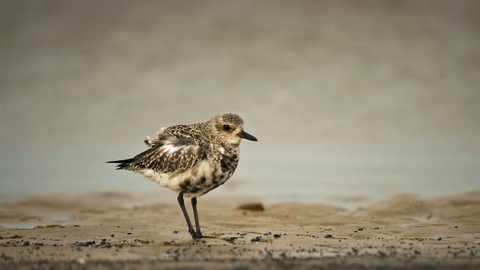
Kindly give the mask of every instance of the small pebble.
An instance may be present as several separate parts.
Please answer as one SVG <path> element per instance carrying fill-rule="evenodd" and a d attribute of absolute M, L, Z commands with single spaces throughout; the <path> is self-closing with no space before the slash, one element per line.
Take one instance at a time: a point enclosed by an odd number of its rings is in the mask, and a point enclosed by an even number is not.
<path fill-rule="evenodd" d="M 264 208 L 262 204 L 260 203 L 245 203 L 247 204 L 243 204 L 239 206 L 238 205 L 238 209 L 252 211 L 264 211 Z"/>

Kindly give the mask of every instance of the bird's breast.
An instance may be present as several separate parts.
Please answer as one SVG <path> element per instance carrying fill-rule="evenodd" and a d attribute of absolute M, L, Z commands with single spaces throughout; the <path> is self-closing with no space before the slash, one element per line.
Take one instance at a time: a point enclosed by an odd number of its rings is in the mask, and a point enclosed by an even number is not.
<path fill-rule="evenodd" d="M 201 196 L 223 184 L 232 176 L 237 166 L 239 153 L 234 151 L 227 151 L 218 151 L 212 155 L 208 155 L 207 159 L 198 162 L 192 167 L 182 172 L 172 173 L 162 173 L 151 170 L 146 170 L 138 171 L 141 173 L 147 178 L 165 187 L 177 192 L 184 191 L 184 197 L 191 198 Z"/>

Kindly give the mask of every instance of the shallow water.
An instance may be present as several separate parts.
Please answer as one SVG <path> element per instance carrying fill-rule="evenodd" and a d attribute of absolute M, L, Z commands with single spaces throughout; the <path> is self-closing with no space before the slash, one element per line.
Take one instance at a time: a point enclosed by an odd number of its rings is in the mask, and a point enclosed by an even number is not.
<path fill-rule="evenodd" d="M 478 13 L 479 2 L 473 1 L 437 2 L 275 2 L 106 2 L 37 2 L 19 4 L 14 1 L 2 1 L 0 21 L 2 35 L 0 50 L 0 193 L 2 198 L 54 191 L 77 192 L 124 190 L 135 192 L 156 191 L 154 184 L 131 173 L 117 171 L 104 161 L 129 157 L 143 150 L 144 135 L 152 136 L 163 126 L 205 121 L 217 113 L 236 112 L 245 119 L 245 130 L 257 137 L 259 142 L 243 141 L 239 168 L 231 181 L 211 194 L 254 195 L 269 201 L 320 201 L 352 207 L 396 193 L 413 192 L 428 196 L 480 189 L 480 90 Z M 158 189 L 159 196 L 173 196 L 166 190 Z"/>

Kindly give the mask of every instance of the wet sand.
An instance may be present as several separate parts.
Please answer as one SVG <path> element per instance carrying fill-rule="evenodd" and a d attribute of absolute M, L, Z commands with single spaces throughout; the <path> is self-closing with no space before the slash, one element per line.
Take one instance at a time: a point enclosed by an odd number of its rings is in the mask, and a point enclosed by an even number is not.
<path fill-rule="evenodd" d="M 186 230 L 185 222 L 176 201 L 157 203 L 145 203 L 145 197 L 118 193 L 108 193 L 92 195 L 55 195 L 28 198 L 14 202 L 3 202 L 0 206 L 0 269 L 84 269 L 116 269 L 120 268 L 141 269 L 235 269 L 252 268 L 275 269 L 307 269 L 316 268 L 340 269 L 346 267 L 358 269 L 424 269 L 432 267 L 436 269 L 478 269 L 480 265 L 480 191 L 448 196 L 427 199 L 412 195 L 400 195 L 351 211 L 342 208 L 319 204 L 284 203 L 276 204 L 261 204 L 261 200 L 254 198 L 206 197 L 199 200 L 200 219 L 204 235 L 214 235 L 212 239 L 192 240 Z M 241 209 L 241 205 L 254 203 L 253 207 Z M 6 227 L 32 227 L 23 229 Z"/>

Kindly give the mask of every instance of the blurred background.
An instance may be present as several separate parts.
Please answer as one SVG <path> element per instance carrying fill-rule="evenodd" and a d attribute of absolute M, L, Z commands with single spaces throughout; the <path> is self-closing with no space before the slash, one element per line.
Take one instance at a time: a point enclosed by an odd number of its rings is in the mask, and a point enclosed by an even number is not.
<path fill-rule="evenodd" d="M 266 202 L 300 201 L 305 202 L 322 202 L 350 207 L 380 199 L 396 193 L 416 193 L 428 197 L 480 189 L 480 1 L 88 1 L 2 1 L 0 6 L 0 197 L 7 199 L 35 194 L 97 192 L 114 192 L 151 193 L 158 198 L 174 199 L 176 195 L 137 174 L 119 171 L 105 161 L 132 157 L 145 149 L 143 142 L 146 135 L 154 136 L 161 127 L 206 121 L 216 114 L 231 112 L 239 114 L 245 120 L 245 130 L 259 138 L 258 142 L 243 141 L 239 167 L 234 176 L 223 186 L 211 192 L 208 196 L 254 195 Z"/>

